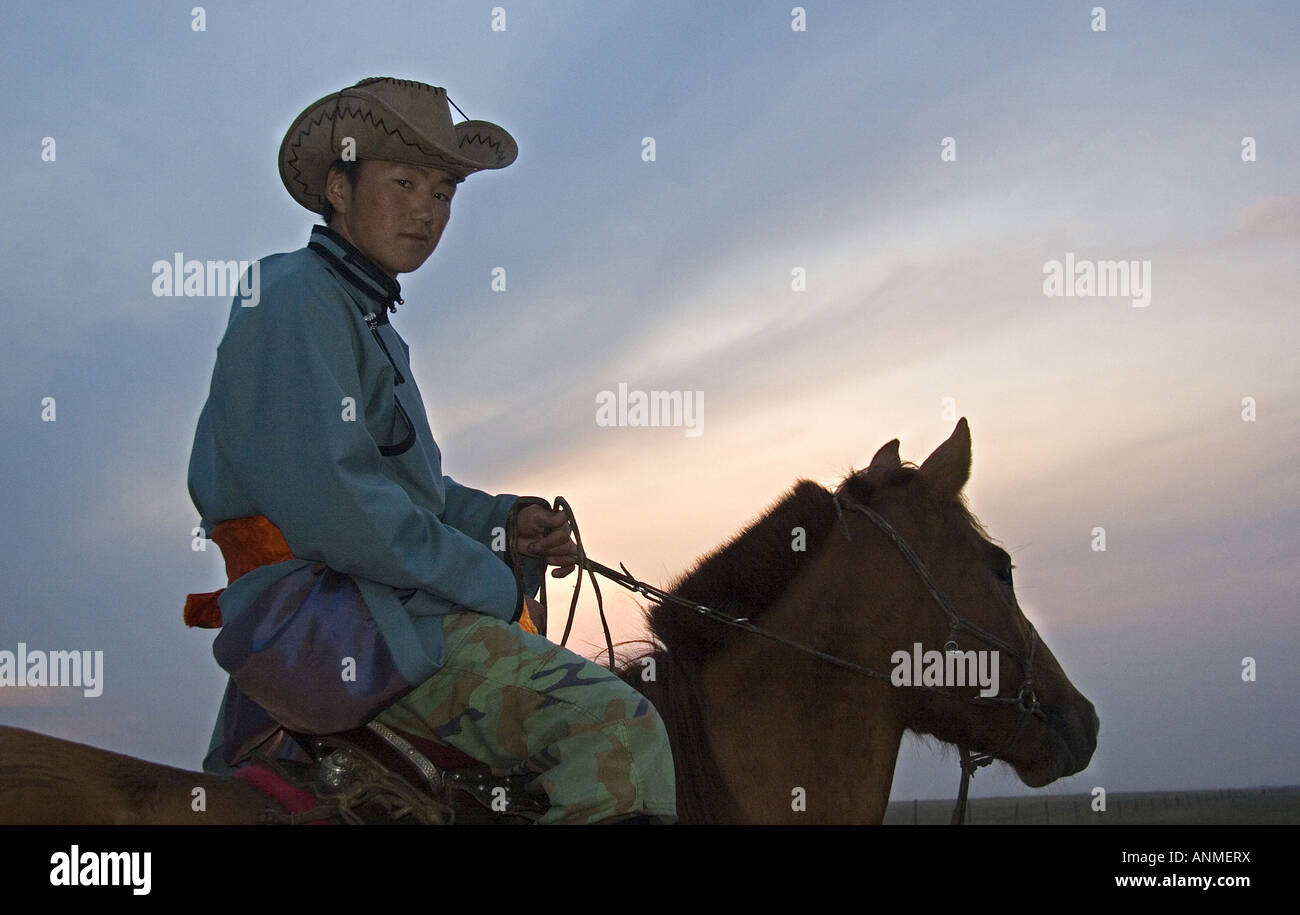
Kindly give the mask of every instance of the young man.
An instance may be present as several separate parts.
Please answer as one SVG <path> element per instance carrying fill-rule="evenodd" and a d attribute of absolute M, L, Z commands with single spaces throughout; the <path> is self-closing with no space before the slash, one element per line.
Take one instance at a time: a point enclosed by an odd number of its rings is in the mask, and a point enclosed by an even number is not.
<path fill-rule="evenodd" d="M 494 123 L 467 120 L 453 126 L 444 89 L 412 81 L 372 78 L 313 103 L 295 119 L 280 148 L 280 173 L 290 195 L 329 224 L 314 227 L 307 248 L 260 260 L 260 295 L 253 307 L 234 301 L 190 458 L 189 489 L 205 530 L 258 516 L 281 535 L 288 552 L 234 578 L 220 596 L 220 615 L 228 625 L 277 582 L 306 565 L 351 575 L 409 692 L 383 710 L 379 722 L 456 747 L 502 772 L 533 775 L 552 805 L 543 822 L 674 821 L 674 767 L 663 723 L 650 703 L 608 671 L 517 625 L 538 587 L 546 562 L 568 575 L 578 558 L 565 518 L 541 499 L 485 494 L 446 477 L 409 362 L 409 348 L 387 319 L 402 301 L 397 276 L 421 267 L 445 231 L 457 185 L 476 170 L 506 168 L 518 154 L 513 137 Z M 230 682 L 205 768 L 219 773 L 240 762 L 270 719 Z"/>

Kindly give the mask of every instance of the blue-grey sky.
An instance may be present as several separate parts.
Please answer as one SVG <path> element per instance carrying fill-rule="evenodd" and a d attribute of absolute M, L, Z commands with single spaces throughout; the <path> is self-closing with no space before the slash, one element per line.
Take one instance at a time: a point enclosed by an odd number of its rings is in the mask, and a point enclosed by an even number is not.
<path fill-rule="evenodd" d="M 1046 792 L 1237 787 L 1299 783 L 1297 549 L 1300 544 L 1300 381 L 1294 368 L 1300 261 L 1299 9 L 1292 3 L 1105 2 L 1106 31 L 1092 29 L 1094 3 L 806 3 L 806 31 L 792 30 L 791 2 L 639 2 L 205 4 L 205 31 L 192 30 L 191 4 L 28 4 L 8 12 L 0 41 L 8 146 L 0 237 L 8 331 L 0 343 L 0 453 L 3 457 L 0 646 L 105 651 L 104 695 L 57 689 L 0 688 L 0 720 L 182 767 L 199 767 L 224 682 L 206 633 L 181 624 L 184 595 L 224 584 L 218 552 L 194 553 L 186 463 L 230 300 L 152 295 L 154 261 L 250 259 L 303 246 L 314 219 L 285 193 L 275 166 L 279 143 L 292 118 L 312 100 L 367 76 L 390 75 L 441 85 L 467 116 L 503 124 L 520 144 L 517 163 L 463 184 L 439 249 L 419 272 L 406 276 L 395 324 L 406 340 L 448 473 L 471 486 L 570 499 L 593 557 L 663 582 L 742 527 L 800 476 L 830 484 L 892 437 L 918 463 L 967 416 L 975 444 L 970 506 L 1015 558 L 1019 601 L 1103 721 L 1093 765 Z M 633 389 L 705 391 L 703 431 L 597 427 L 594 396 L 623 382 Z M 1042 267 L 1069 254 L 1079 259 L 1151 262 L 1150 304 L 1135 308 L 1127 297 L 1046 297 Z M 952 756 L 908 737 L 896 773 L 893 798 L 950 797 L 957 782 Z M 997 766 L 974 781 L 976 796 L 1027 792 L 1010 771 Z M 640 634 L 632 598 L 611 597 L 617 638 Z M 599 629 L 589 621 L 577 630 L 578 649 L 595 655 Z M 1245 656 L 1257 659 L 1258 681 L 1241 682 Z M 493 268 L 506 268 L 507 290 L 490 289 Z M 1107 551 L 1091 549 L 1095 526 L 1107 530 Z M 506 9 L 505 31 L 492 30 L 493 6 Z M 41 421 L 45 397 L 55 398 L 57 420 Z M 642 138 L 655 138 L 655 161 L 642 160 Z"/>

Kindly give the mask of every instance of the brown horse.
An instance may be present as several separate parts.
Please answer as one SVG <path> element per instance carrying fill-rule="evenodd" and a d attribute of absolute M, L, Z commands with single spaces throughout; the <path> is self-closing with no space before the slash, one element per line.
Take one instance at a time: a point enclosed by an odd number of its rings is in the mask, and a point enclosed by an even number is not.
<path fill-rule="evenodd" d="M 1097 743 L 1098 719 L 1092 704 L 1076 690 L 1020 611 L 1012 588 L 1009 555 L 986 537 L 960 497 L 972 463 L 969 430 L 963 418 L 950 438 L 918 467 L 900 462 L 897 439 L 881 447 L 866 470 L 849 474 L 835 493 L 803 479 L 763 516 L 673 584 L 672 594 L 731 618 L 744 618 L 751 632 L 671 603 L 657 603 L 646 614 L 655 650 L 624 662 L 620 675 L 655 703 L 669 732 L 678 779 L 678 811 L 682 822 L 798 823 L 817 822 L 880 823 L 884 815 L 903 731 L 908 729 L 1003 759 L 1029 786 L 1041 786 L 1086 768 Z M 0 822 L 253 823 L 268 803 L 264 795 L 241 781 L 178 770 L 12 728 L 0 728 Z M 923 687 L 893 684 L 894 653 L 911 651 L 916 643 L 935 649 L 956 636 L 961 651 L 995 650 L 1002 701 L 980 702 L 978 685 Z M 206 792 L 206 812 L 192 811 L 196 787 Z"/>

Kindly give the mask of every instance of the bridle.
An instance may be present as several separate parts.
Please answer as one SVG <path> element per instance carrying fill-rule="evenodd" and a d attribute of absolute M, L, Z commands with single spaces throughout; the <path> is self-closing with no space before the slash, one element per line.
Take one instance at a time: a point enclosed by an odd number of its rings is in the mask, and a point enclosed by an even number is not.
<path fill-rule="evenodd" d="M 833 494 L 833 502 L 846 540 L 852 540 L 844 510 L 863 514 L 893 542 L 949 620 L 949 637 L 944 646 L 944 652 L 960 651 L 956 633 L 964 631 L 1015 660 L 1022 668 L 1023 680 L 1015 695 L 1005 697 L 961 696 L 943 687 L 920 684 L 915 686 L 956 699 L 981 704 L 1001 705 L 1014 703 L 1020 712 L 1014 729 L 998 750 L 991 753 L 973 753 L 965 746 L 959 744 L 961 776 L 957 802 L 949 823 L 956 825 L 965 823 L 969 782 L 976 770 L 1004 756 L 1014 744 L 1029 716 L 1047 720 L 1032 681 L 1033 666 L 1039 641 L 1038 635 L 1031 622 L 1028 650 L 1022 652 L 980 626 L 959 615 L 919 558 L 892 526 L 874 510 L 848 498 L 843 485 Z M 737 618 L 662 590 L 637 579 L 620 563 L 621 573 L 587 558 L 580 533 L 571 507 L 563 497 L 556 497 L 554 511 L 563 511 L 571 526 L 578 552 L 578 576 L 561 645 L 566 645 L 574 619 L 584 570 L 588 573 L 596 594 L 598 609 L 609 655 L 609 669 L 616 670 L 613 645 L 595 575 L 599 574 L 632 591 L 664 604 L 674 604 L 696 612 L 713 621 L 758 635 L 861 675 L 892 682 L 890 675 L 786 638 L 754 624 L 746 617 Z M 545 575 L 542 576 L 541 605 L 546 608 Z"/>

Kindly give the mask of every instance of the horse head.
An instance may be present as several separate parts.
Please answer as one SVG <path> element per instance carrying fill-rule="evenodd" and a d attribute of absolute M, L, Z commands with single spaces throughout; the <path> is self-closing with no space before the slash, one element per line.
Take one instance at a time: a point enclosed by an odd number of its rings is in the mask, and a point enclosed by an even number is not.
<path fill-rule="evenodd" d="M 1096 747 L 1099 721 L 1093 705 L 1076 689 L 1023 613 L 1015 595 L 1010 555 L 991 540 L 966 507 L 962 492 L 971 472 L 971 441 L 968 425 L 963 417 L 950 437 L 918 467 L 900 462 L 897 439 L 881 447 L 865 470 L 849 474 L 835 494 L 842 536 L 829 537 L 822 558 L 841 583 L 849 583 L 862 614 L 858 626 L 841 632 L 858 643 L 842 650 L 889 670 L 901 722 L 907 728 L 1008 763 L 1027 786 L 1038 787 L 1085 769 Z"/>

